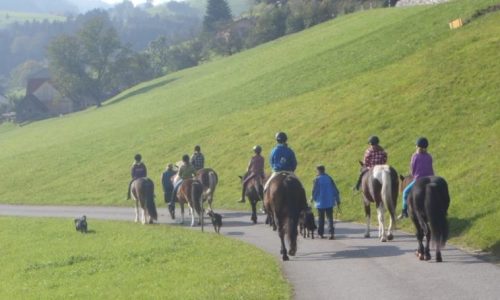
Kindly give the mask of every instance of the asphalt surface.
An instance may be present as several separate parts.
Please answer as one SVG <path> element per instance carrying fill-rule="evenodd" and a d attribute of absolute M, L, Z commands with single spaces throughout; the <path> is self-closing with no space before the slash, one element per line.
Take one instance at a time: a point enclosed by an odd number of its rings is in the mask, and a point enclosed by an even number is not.
<path fill-rule="evenodd" d="M 287 262 L 281 262 L 283 272 L 294 287 L 294 299 L 468 299 L 500 299 L 500 267 L 483 261 L 452 246 L 449 246 L 442 252 L 444 263 L 437 263 L 433 260 L 427 262 L 419 261 L 414 254 L 417 245 L 414 236 L 401 232 L 396 232 L 394 241 L 383 243 L 376 238 L 376 228 L 372 228 L 372 238 L 363 239 L 364 227 L 357 224 L 338 222 L 336 226 L 336 240 L 307 239 L 299 238 L 297 255 Z M 14 206 L 10 205 L 0 205 L 0 215 L 36 217 L 55 217 L 72 218 L 86 214 L 91 227 L 91 219 L 120 220 L 134 220 L 134 208 L 100 207 Z M 223 216 L 223 224 L 221 234 L 250 243 L 276 256 L 277 260 L 282 261 L 279 252 L 280 242 L 277 234 L 263 224 L 264 216 L 259 215 L 259 223 L 255 225 L 250 222 L 250 214 L 246 212 L 220 211 Z M 165 207 L 159 208 L 160 223 L 182 226 L 171 220 Z M 188 216 L 184 226 L 188 227 L 190 219 Z M 206 230 L 213 233 L 212 227 L 207 225 Z"/>

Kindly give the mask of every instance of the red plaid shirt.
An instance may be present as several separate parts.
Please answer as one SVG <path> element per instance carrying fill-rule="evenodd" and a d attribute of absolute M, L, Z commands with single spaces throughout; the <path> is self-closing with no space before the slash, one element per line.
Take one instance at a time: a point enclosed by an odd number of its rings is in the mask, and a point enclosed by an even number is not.
<path fill-rule="evenodd" d="M 365 167 L 370 168 L 376 165 L 382 165 L 387 163 L 387 154 L 382 147 L 381 147 L 377 145 L 373 145 L 368 148 L 365 152 L 364 159 L 364 163 Z"/>

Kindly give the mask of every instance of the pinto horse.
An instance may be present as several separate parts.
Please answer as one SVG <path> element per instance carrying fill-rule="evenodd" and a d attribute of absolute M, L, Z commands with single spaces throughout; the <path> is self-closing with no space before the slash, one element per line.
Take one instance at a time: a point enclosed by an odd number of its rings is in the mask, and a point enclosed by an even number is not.
<path fill-rule="evenodd" d="M 417 257 L 421 260 L 431 260 L 430 246 L 431 239 L 436 248 L 436 262 L 442 262 L 441 248 L 445 247 L 449 232 L 447 217 L 447 213 L 450 203 L 450 199 L 447 182 L 442 177 L 434 176 L 430 176 L 417 179 L 407 199 L 411 219 L 416 229 L 416 234 L 418 241 L 419 247 L 416 253 Z M 400 176 L 401 182 L 400 190 L 402 191 L 412 180 L 411 176 Z M 423 240 L 424 234 L 426 237 L 426 246 L 423 245 Z"/>
<path fill-rule="evenodd" d="M 211 211 L 212 209 L 212 204 L 216 187 L 218 183 L 218 176 L 216 172 L 212 169 L 210 168 L 204 168 L 199 170 L 198 170 L 196 174 L 196 179 L 197 179 L 202 183 L 203 187 L 203 200 L 208 202 L 209 208 Z"/>
<path fill-rule="evenodd" d="M 135 222 L 139 222 L 139 205 L 141 208 L 141 221 L 143 225 L 147 223 L 152 224 L 153 220 L 157 220 L 158 215 L 157 214 L 156 206 L 154 200 L 154 184 L 152 180 L 146 177 L 142 177 L 144 178 L 139 178 L 133 181 L 131 185 L 131 196 L 135 201 L 135 211 L 136 213 Z"/>
<path fill-rule="evenodd" d="M 181 209 L 181 223 L 184 223 L 184 206 L 187 202 L 191 215 L 191 226 L 194 226 L 195 220 L 194 212 L 198 213 L 199 220 L 198 224 L 201 224 L 203 227 L 203 214 L 202 203 L 203 199 L 202 197 L 203 191 L 203 187 L 200 181 L 193 179 L 185 179 L 182 183 L 177 192 L 177 201 L 179 202 Z"/>
<path fill-rule="evenodd" d="M 307 207 L 307 201 L 305 191 L 300 181 L 292 174 L 285 172 L 281 172 L 274 177 L 269 183 L 267 188 L 264 192 L 264 205 L 267 213 L 272 216 L 273 223 L 273 227 L 278 229 L 278 233 L 281 241 L 281 253 L 283 262 L 289 260 L 285 243 L 285 235 L 287 235 L 290 248 L 288 254 L 294 256 L 297 250 L 298 221 L 301 211 Z"/>
<path fill-rule="evenodd" d="M 251 221 L 255 224 L 257 223 L 257 202 L 263 200 L 263 187 L 262 178 L 259 176 L 253 176 L 246 184 L 245 192 L 245 196 L 249 199 L 252 209 Z M 245 178 L 241 176 L 238 177 L 241 179 L 241 184 L 243 185 Z"/>
<path fill-rule="evenodd" d="M 378 236 L 382 242 L 393 239 L 393 232 L 395 225 L 395 216 L 398 194 L 398 175 L 394 168 L 388 165 L 377 165 L 369 169 L 365 168 L 362 162 L 360 162 L 361 166 L 361 187 L 364 203 L 366 222 L 366 231 L 364 237 L 369 239 L 370 235 L 370 221 L 371 215 L 370 204 L 375 203 L 376 204 L 379 227 Z M 387 231 L 386 232 L 384 221 L 384 215 L 386 207 L 388 209 L 390 216 L 390 223 Z"/>

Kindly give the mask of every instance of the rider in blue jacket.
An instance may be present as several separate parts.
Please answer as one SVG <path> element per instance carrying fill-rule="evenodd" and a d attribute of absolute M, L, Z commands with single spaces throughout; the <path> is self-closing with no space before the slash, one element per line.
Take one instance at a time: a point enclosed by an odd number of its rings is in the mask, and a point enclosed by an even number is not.
<path fill-rule="evenodd" d="M 278 132 L 276 135 L 276 140 L 278 143 L 272 151 L 270 158 L 270 162 L 273 172 L 287 171 L 294 172 L 297 166 L 297 162 L 296 159 L 295 154 L 292 149 L 288 147 L 287 143 L 287 135 L 283 132 Z"/>

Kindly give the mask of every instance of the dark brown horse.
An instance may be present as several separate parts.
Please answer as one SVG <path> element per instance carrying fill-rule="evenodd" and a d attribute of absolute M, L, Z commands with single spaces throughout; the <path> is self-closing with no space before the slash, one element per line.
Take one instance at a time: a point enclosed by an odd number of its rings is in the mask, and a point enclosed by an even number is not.
<path fill-rule="evenodd" d="M 156 206 L 154 200 L 154 184 L 152 180 L 146 177 L 135 179 L 131 184 L 131 196 L 135 201 L 135 211 L 136 213 L 135 222 L 139 222 L 139 205 L 141 209 L 141 221 L 143 225 L 147 223 L 152 224 L 153 220 L 157 220 L 157 213 Z"/>
<path fill-rule="evenodd" d="M 281 252 L 283 261 L 289 260 L 286 247 L 285 242 L 285 234 L 287 235 L 290 248 L 288 254 L 294 256 L 297 250 L 298 221 L 300 212 L 307 207 L 307 201 L 305 191 L 301 183 L 295 176 L 285 172 L 276 175 L 269 183 L 264 195 L 264 205 L 267 213 L 271 215 L 274 223 L 274 229 L 277 225 L 278 232 L 281 242 Z"/>
<path fill-rule="evenodd" d="M 378 236 L 382 242 L 393 239 L 393 232 L 395 225 L 395 216 L 398 194 L 398 183 L 399 185 L 398 175 L 394 168 L 388 165 L 377 165 L 369 169 L 365 168 L 362 162 L 360 162 L 361 166 L 361 187 L 364 203 L 366 222 L 366 229 L 365 236 L 366 238 L 370 237 L 370 223 L 371 213 L 370 204 L 375 203 L 376 204 L 379 227 L 379 232 Z M 390 221 L 387 234 L 384 222 L 384 214 L 387 207 L 390 215 Z"/>
<path fill-rule="evenodd" d="M 177 192 L 177 200 L 180 205 L 181 209 L 181 223 L 184 223 L 184 204 L 187 203 L 190 210 L 192 220 L 191 221 L 191 226 L 194 226 L 195 220 L 194 212 L 198 213 L 199 220 L 198 224 L 203 225 L 203 214 L 202 203 L 203 199 L 202 197 L 203 191 L 203 187 L 200 181 L 193 179 L 185 179 L 182 183 Z"/>
<path fill-rule="evenodd" d="M 204 168 L 199 170 L 198 170 L 196 174 L 196 178 L 202 183 L 203 187 L 203 199 L 208 202 L 209 209 L 212 210 L 212 202 L 213 204 L 215 190 L 218 183 L 218 175 L 213 169 L 209 168 Z"/>
<path fill-rule="evenodd" d="M 257 223 L 257 202 L 263 200 L 263 179 L 259 176 L 253 176 L 246 184 L 245 192 L 245 196 L 249 199 L 252 209 L 251 221 L 255 224 Z M 245 177 L 239 176 L 241 180 L 241 184 L 243 185 Z"/>
<path fill-rule="evenodd" d="M 415 227 L 419 247 L 416 253 L 417 257 L 421 260 L 431 260 L 430 247 L 430 241 L 432 241 L 436 248 L 436 262 L 442 262 L 441 248 L 445 247 L 449 232 L 447 217 L 447 213 L 450 203 L 450 199 L 447 182 L 442 177 L 434 176 L 418 178 L 408 196 L 408 204 L 410 216 Z M 411 176 L 401 177 L 401 192 L 412 180 Z M 426 246 L 423 245 L 423 240 L 424 234 L 426 237 Z"/>

